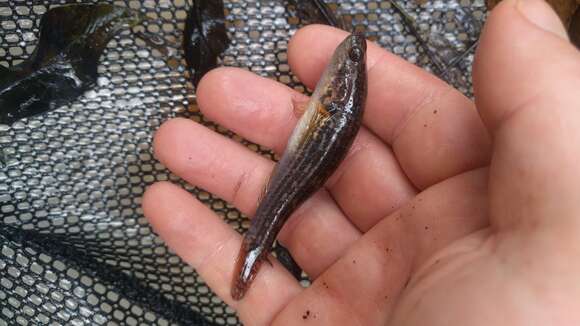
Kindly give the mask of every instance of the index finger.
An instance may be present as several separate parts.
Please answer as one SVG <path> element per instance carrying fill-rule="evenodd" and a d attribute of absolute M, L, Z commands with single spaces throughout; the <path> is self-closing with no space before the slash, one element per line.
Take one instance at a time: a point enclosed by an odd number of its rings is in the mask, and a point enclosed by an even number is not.
<path fill-rule="evenodd" d="M 367 59 L 368 79 L 368 97 L 364 120 L 364 124 L 384 141 L 391 145 L 404 171 L 417 188 L 422 189 L 447 178 L 487 164 L 489 160 L 490 142 L 488 135 L 472 102 L 455 89 L 436 77 L 416 66 L 386 51 L 372 42 L 368 42 Z M 298 31 L 290 41 L 288 59 L 294 73 L 310 88 L 314 87 L 335 48 L 346 36 L 345 32 L 331 27 L 319 25 L 310 25 Z"/>

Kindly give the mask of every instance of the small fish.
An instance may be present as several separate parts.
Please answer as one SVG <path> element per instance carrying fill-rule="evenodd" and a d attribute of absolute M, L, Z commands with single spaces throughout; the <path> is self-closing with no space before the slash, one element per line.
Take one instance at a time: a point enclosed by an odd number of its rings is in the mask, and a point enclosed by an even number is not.
<path fill-rule="evenodd" d="M 44 113 L 71 102 L 95 85 L 98 77 L 98 68 L 99 60 L 110 40 L 124 28 L 133 27 L 147 20 L 146 16 L 137 11 L 123 7 L 106 4 L 70 4 L 50 9 L 40 20 L 39 31 L 39 41 L 35 50 L 29 59 L 16 66 L 0 69 L 0 124 L 10 125 L 21 119 Z"/>
<path fill-rule="evenodd" d="M 191 72 L 193 85 L 196 87 L 204 75 L 210 70 L 218 67 L 218 58 L 227 48 L 230 42 L 226 29 L 224 10 L 224 5 L 222 0 L 194 0 L 186 18 L 184 31 L 183 44 L 187 66 Z"/>
<path fill-rule="evenodd" d="M 360 128 L 367 92 L 366 57 L 366 41 L 363 35 L 351 34 L 337 48 L 318 84 L 305 110 L 289 140 L 285 151 L 272 173 L 249 229 L 244 238 L 240 250 L 231 290 L 232 297 L 239 301 L 245 294 L 263 262 L 267 257 L 280 230 L 290 215 L 307 199 L 322 187 L 344 158 Z"/>
<path fill-rule="evenodd" d="M 326 4 L 324 0 L 286 0 L 286 6 L 290 5 L 294 7 L 294 10 L 289 10 L 296 12 L 297 16 L 301 19 L 303 23 L 310 24 L 320 23 L 347 30 L 346 25 L 342 17 L 335 15 L 331 8 Z"/>

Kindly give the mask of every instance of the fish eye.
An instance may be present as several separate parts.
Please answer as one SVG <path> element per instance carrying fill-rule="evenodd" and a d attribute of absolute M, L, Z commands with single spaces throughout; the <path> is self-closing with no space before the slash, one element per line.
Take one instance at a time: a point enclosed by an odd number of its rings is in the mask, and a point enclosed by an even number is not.
<path fill-rule="evenodd" d="M 354 62 L 358 62 L 362 60 L 363 55 L 363 51 L 358 47 L 354 47 L 350 49 L 349 54 L 350 59 Z"/>

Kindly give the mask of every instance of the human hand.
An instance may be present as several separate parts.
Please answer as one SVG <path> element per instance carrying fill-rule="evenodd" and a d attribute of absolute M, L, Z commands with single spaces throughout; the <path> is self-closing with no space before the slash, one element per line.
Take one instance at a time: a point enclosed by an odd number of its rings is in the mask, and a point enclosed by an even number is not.
<path fill-rule="evenodd" d="M 149 188 L 144 197 L 144 211 L 156 231 L 177 254 L 190 264 L 222 299 L 236 309 L 245 325 L 486 325 L 579 325 L 580 292 L 580 132 L 580 54 L 568 41 L 559 19 L 541 0 L 505 1 L 491 14 L 481 40 L 474 71 L 476 105 L 436 78 L 370 43 L 368 50 L 369 89 L 364 125 L 345 161 L 323 190 L 305 203 L 290 219 L 278 237 L 314 282 L 306 290 L 278 263 L 263 266 L 243 301 L 232 301 L 229 288 L 242 237 L 187 192 L 169 183 L 159 183 Z M 165 123 L 156 134 L 154 148 L 160 161 L 182 178 L 225 199 L 250 216 L 273 163 L 240 145 L 192 121 L 177 119 Z M 198 104 L 206 116 L 246 138 L 281 153 L 297 119 L 293 112 L 294 103 L 304 101 L 304 97 L 283 85 L 239 69 L 221 68 L 207 74 L 198 87 Z M 297 33 L 290 44 L 288 57 L 293 70 L 304 84 L 313 87 L 337 44 L 346 36 L 343 32 L 323 26 L 308 26 Z"/>

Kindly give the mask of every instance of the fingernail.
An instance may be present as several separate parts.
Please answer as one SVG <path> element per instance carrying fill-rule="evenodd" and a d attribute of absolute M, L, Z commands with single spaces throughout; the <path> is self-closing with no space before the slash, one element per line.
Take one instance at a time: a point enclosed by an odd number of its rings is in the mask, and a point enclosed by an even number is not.
<path fill-rule="evenodd" d="M 567 33 L 559 17 L 549 4 L 543 0 L 517 0 L 516 8 L 532 23 L 540 28 L 553 33 L 565 39 L 569 39 Z"/>

